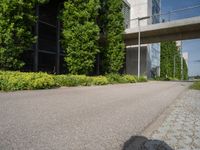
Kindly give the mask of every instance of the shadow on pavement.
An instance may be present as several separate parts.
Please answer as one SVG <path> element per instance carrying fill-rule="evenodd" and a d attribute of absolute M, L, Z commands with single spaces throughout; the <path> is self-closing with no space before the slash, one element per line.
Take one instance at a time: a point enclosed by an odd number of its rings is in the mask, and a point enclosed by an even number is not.
<path fill-rule="evenodd" d="M 172 148 L 167 144 L 163 141 L 157 140 L 149 140 L 148 138 L 141 136 L 132 136 L 129 140 L 125 142 L 122 150 L 175 150 Z"/>

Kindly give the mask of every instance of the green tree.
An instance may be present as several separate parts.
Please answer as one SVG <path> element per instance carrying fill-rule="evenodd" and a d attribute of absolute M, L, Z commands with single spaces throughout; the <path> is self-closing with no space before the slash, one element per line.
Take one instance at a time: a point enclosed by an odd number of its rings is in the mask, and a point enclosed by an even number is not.
<path fill-rule="evenodd" d="M 161 45 L 161 65 L 160 63 L 161 67 L 161 76 L 162 78 L 169 77 L 173 77 L 173 64 L 174 56 L 176 56 L 177 55 L 176 50 L 177 52 L 177 47 L 175 42 L 162 42 Z"/>
<path fill-rule="evenodd" d="M 31 47 L 35 40 L 35 38 L 32 32 L 32 24 L 33 26 L 36 20 L 34 9 L 36 3 L 45 2 L 45 0 L 1 0 L 0 5 L 0 69 L 9 70 L 17 70 L 21 68 L 24 64 L 24 63 L 20 58 L 24 50 L 26 50 Z"/>
<path fill-rule="evenodd" d="M 103 54 L 104 56 L 103 61 L 104 61 L 103 65 L 105 68 L 104 70 L 108 73 L 118 73 L 118 72 L 123 66 L 125 55 L 124 49 L 125 47 L 123 39 L 124 25 L 124 18 L 122 12 L 123 1 L 121 0 L 102 0 L 100 4 L 105 5 L 105 8 L 103 7 L 105 14 L 101 14 L 104 16 L 99 16 L 107 21 L 102 22 L 105 23 L 101 26 L 105 32 L 105 37 L 106 43 L 104 47 L 103 48 Z"/>
<path fill-rule="evenodd" d="M 162 42 L 161 45 L 161 77 L 163 78 L 170 77 L 168 78 L 173 78 L 174 76 L 174 58 L 175 60 L 175 78 L 180 79 L 181 79 L 181 60 L 180 49 L 176 46 L 176 42 L 172 41 L 168 41 L 166 42 Z M 184 71 L 183 69 L 184 79 L 187 79 L 188 69 L 185 61 L 184 59 L 183 65 Z"/>
<path fill-rule="evenodd" d="M 67 64 L 70 73 L 75 74 L 88 74 L 93 70 L 96 56 L 99 51 L 98 47 L 99 33 L 99 28 L 96 22 L 96 19 L 98 15 L 98 11 L 100 7 L 99 2 L 99 0 L 69 0 L 64 3 L 64 7 L 62 16 L 63 26 L 63 46 L 65 50 L 66 55 L 65 60 Z"/>

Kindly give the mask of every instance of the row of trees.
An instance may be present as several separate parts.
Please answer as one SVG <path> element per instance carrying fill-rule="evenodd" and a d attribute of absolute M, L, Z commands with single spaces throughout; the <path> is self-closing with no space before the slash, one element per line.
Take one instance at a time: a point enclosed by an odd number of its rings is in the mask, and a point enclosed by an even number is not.
<path fill-rule="evenodd" d="M 122 12 L 122 8 L 123 0 L 69 0 L 64 3 L 63 17 L 62 18 L 64 25 L 63 31 L 64 39 L 63 41 L 67 56 L 64 58 L 67 63 L 69 71 L 74 74 L 89 74 L 93 70 L 95 63 L 95 59 L 99 53 L 102 57 L 101 60 L 102 60 L 101 67 L 102 73 L 116 73 L 122 68 L 124 60 L 124 42 L 122 37 L 124 30 L 124 20 Z"/>
<path fill-rule="evenodd" d="M 102 57 L 102 66 L 103 73 L 117 73 L 122 68 L 124 59 L 124 44 L 122 34 L 124 30 L 124 24 L 122 10 L 122 0 L 68 0 L 64 2 L 64 7 L 62 11 L 60 17 L 63 23 L 63 32 L 62 46 L 65 50 L 65 60 L 67 64 L 69 72 L 73 74 L 89 74 L 94 68 L 96 58 L 99 53 Z M 32 30 L 37 18 L 36 19 L 34 8 L 36 4 L 43 3 L 48 0 L 14 0 L 10 1 L 6 0 L 2 0 L 0 4 L 0 69 L 18 70 L 25 64 L 20 59 L 21 54 L 27 49 L 29 49 L 35 42 L 37 37 L 34 37 Z"/>
<path fill-rule="evenodd" d="M 181 56 L 180 51 L 176 44 L 176 42 L 172 41 L 173 42 L 166 41 L 168 42 L 162 42 L 161 45 L 161 74 L 161 78 L 172 78 L 181 79 Z M 185 60 L 183 58 L 183 75 L 185 80 L 188 79 L 188 68 Z M 175 71 L 174 73 L 174 69 L 175 67 Z M 175 77 L 174 75 L 175 72 Z"/>

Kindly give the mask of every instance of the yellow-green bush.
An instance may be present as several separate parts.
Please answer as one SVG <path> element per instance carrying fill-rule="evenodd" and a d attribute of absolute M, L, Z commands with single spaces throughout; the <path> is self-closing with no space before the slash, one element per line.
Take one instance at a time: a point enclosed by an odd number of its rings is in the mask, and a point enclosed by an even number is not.
<path fill-rule="evenodd" d="M 88 86 L 92 84 L 92 80 L 91 78 L 84 75 L 56 75 L 55 77 L 54 75 L 55 82 L 60 86 Z"/>
<path fill-rule="evenodd" d="M 106 77 L 107 78 L 109 83 L 111 84 L 122 83 L 127 83 L 125 79 L 126 78 L 122 78 L 124 77 L 118 74 L 107 74 Z"/>
<path fill-rule="evenodd" d="M 148 81 L 146 77 L 142 77 L 138 79 L 135 76 L 131 75 L 107 74 L 109 75 L 103 76 L 99 76 L 91 77 L 83 75 L 50 75 L 46 73 L 26 73 L 18 72 L 4 71 L 0 71 L 0 90 L 5 91 L 27 90 L 40 89 L 46 89 L 54 87 L 66 86 L 70 87 L 71 86 L 81 86 L 102 85 L 112 84 L 123 83 L 129 83 L 144 82 Z"/>
<path fill-rule="evenodd" d="M 123 78 L 123 80 L 127 82 L 128 83 L 136 83 L 137 82 L 137 78 L 136 80 L 135 76 L 131 75 L 124 75 Z"/>
<path fill-rule="evenodd" d="M 15 72 L 5 71 L 7 72 L 0 71 L 0 90 L 7 91 L 25 90 L 40 89 L 46 89 L 51 88 L 56 86 L 55 80 L 54 80 L 52 76 L 47 74 L 48 73 L 27 73 Z"/>
<path fill-rule="evenodd" d="M 96 77 L 91 77 L 92 79 L 92 85 L 105 85 L 109 84 L 109 82 L 107 78 L 103 76 L 98 76 Z"/>
<path fill-rule="evenodd" d="M 148 81 L 146 76 L 142 76 L 138 79 L 136 80 L 139 82 L 147 82 Z"/>
<path fill-rule="evenodd" d="M 55 77 L 54 75 L 55 82 L 58 83 L 59 86 L 82 86 L 99 85 L 104 85 L 109 84 L 109 83 L 106 77 L 100 76 L 94 77 L 90 77 L 83 75 L 56 75 Z"/>

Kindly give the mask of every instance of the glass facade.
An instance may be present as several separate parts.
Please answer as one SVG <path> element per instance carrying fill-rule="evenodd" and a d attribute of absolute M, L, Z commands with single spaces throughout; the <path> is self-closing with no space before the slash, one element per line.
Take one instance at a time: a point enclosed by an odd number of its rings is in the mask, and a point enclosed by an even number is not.
<path fill-rule="evenodd" d="M 61 47 L 60 46 L 60 40 L 61 30 L 62 24 L 61 24 L 59 19 L 58 18 L 58 14 L 60 10 L 61 7 L 63 7 L 63 0 L 53 1 L 55 0 L 50 0 L 49 2 L 43 5 L 37 5 L 36 7 L 36 11 L 38 18 L 36 26 L 34 28 L 34 32 L 35 34 L 38 38 L 35 45 L 31 48 L 33 49 L 24 53 L 23 58 L 26 64 L 23 70 L 26 71 L 44 71 L 50 73 L 64 73 L 64 67 L 67 68 L 64 66 L 64 53 Z"/>
<path fill-rule="evenodd" d="M 160 15 L 159 15 L 161 10 L 160 9 L 160 0 L 152 0 L 152 17 L 153 15 L 152 20 L 152 24 L 159 23 L 160 21 Z"/>
<path fill-rule="evenodd" d="M 154 43 L 149 46 L 149 74 L 148 76 L 151 77 L 159 76 L 160 74 L 160 43 Z M 160 0 L 152 0 L 152 24 L 155 24 L 160 22 L 160 15 L 159 15 L 161 10 L 160 5 Z"/>
<path fill-rule="evenodd" d="M 124 21 L 125 29 L 130 28 L 130 7 L 128 3 L 129 2 L 123 1 L 123 3 L 122 12 L 124 16 Z"/>

